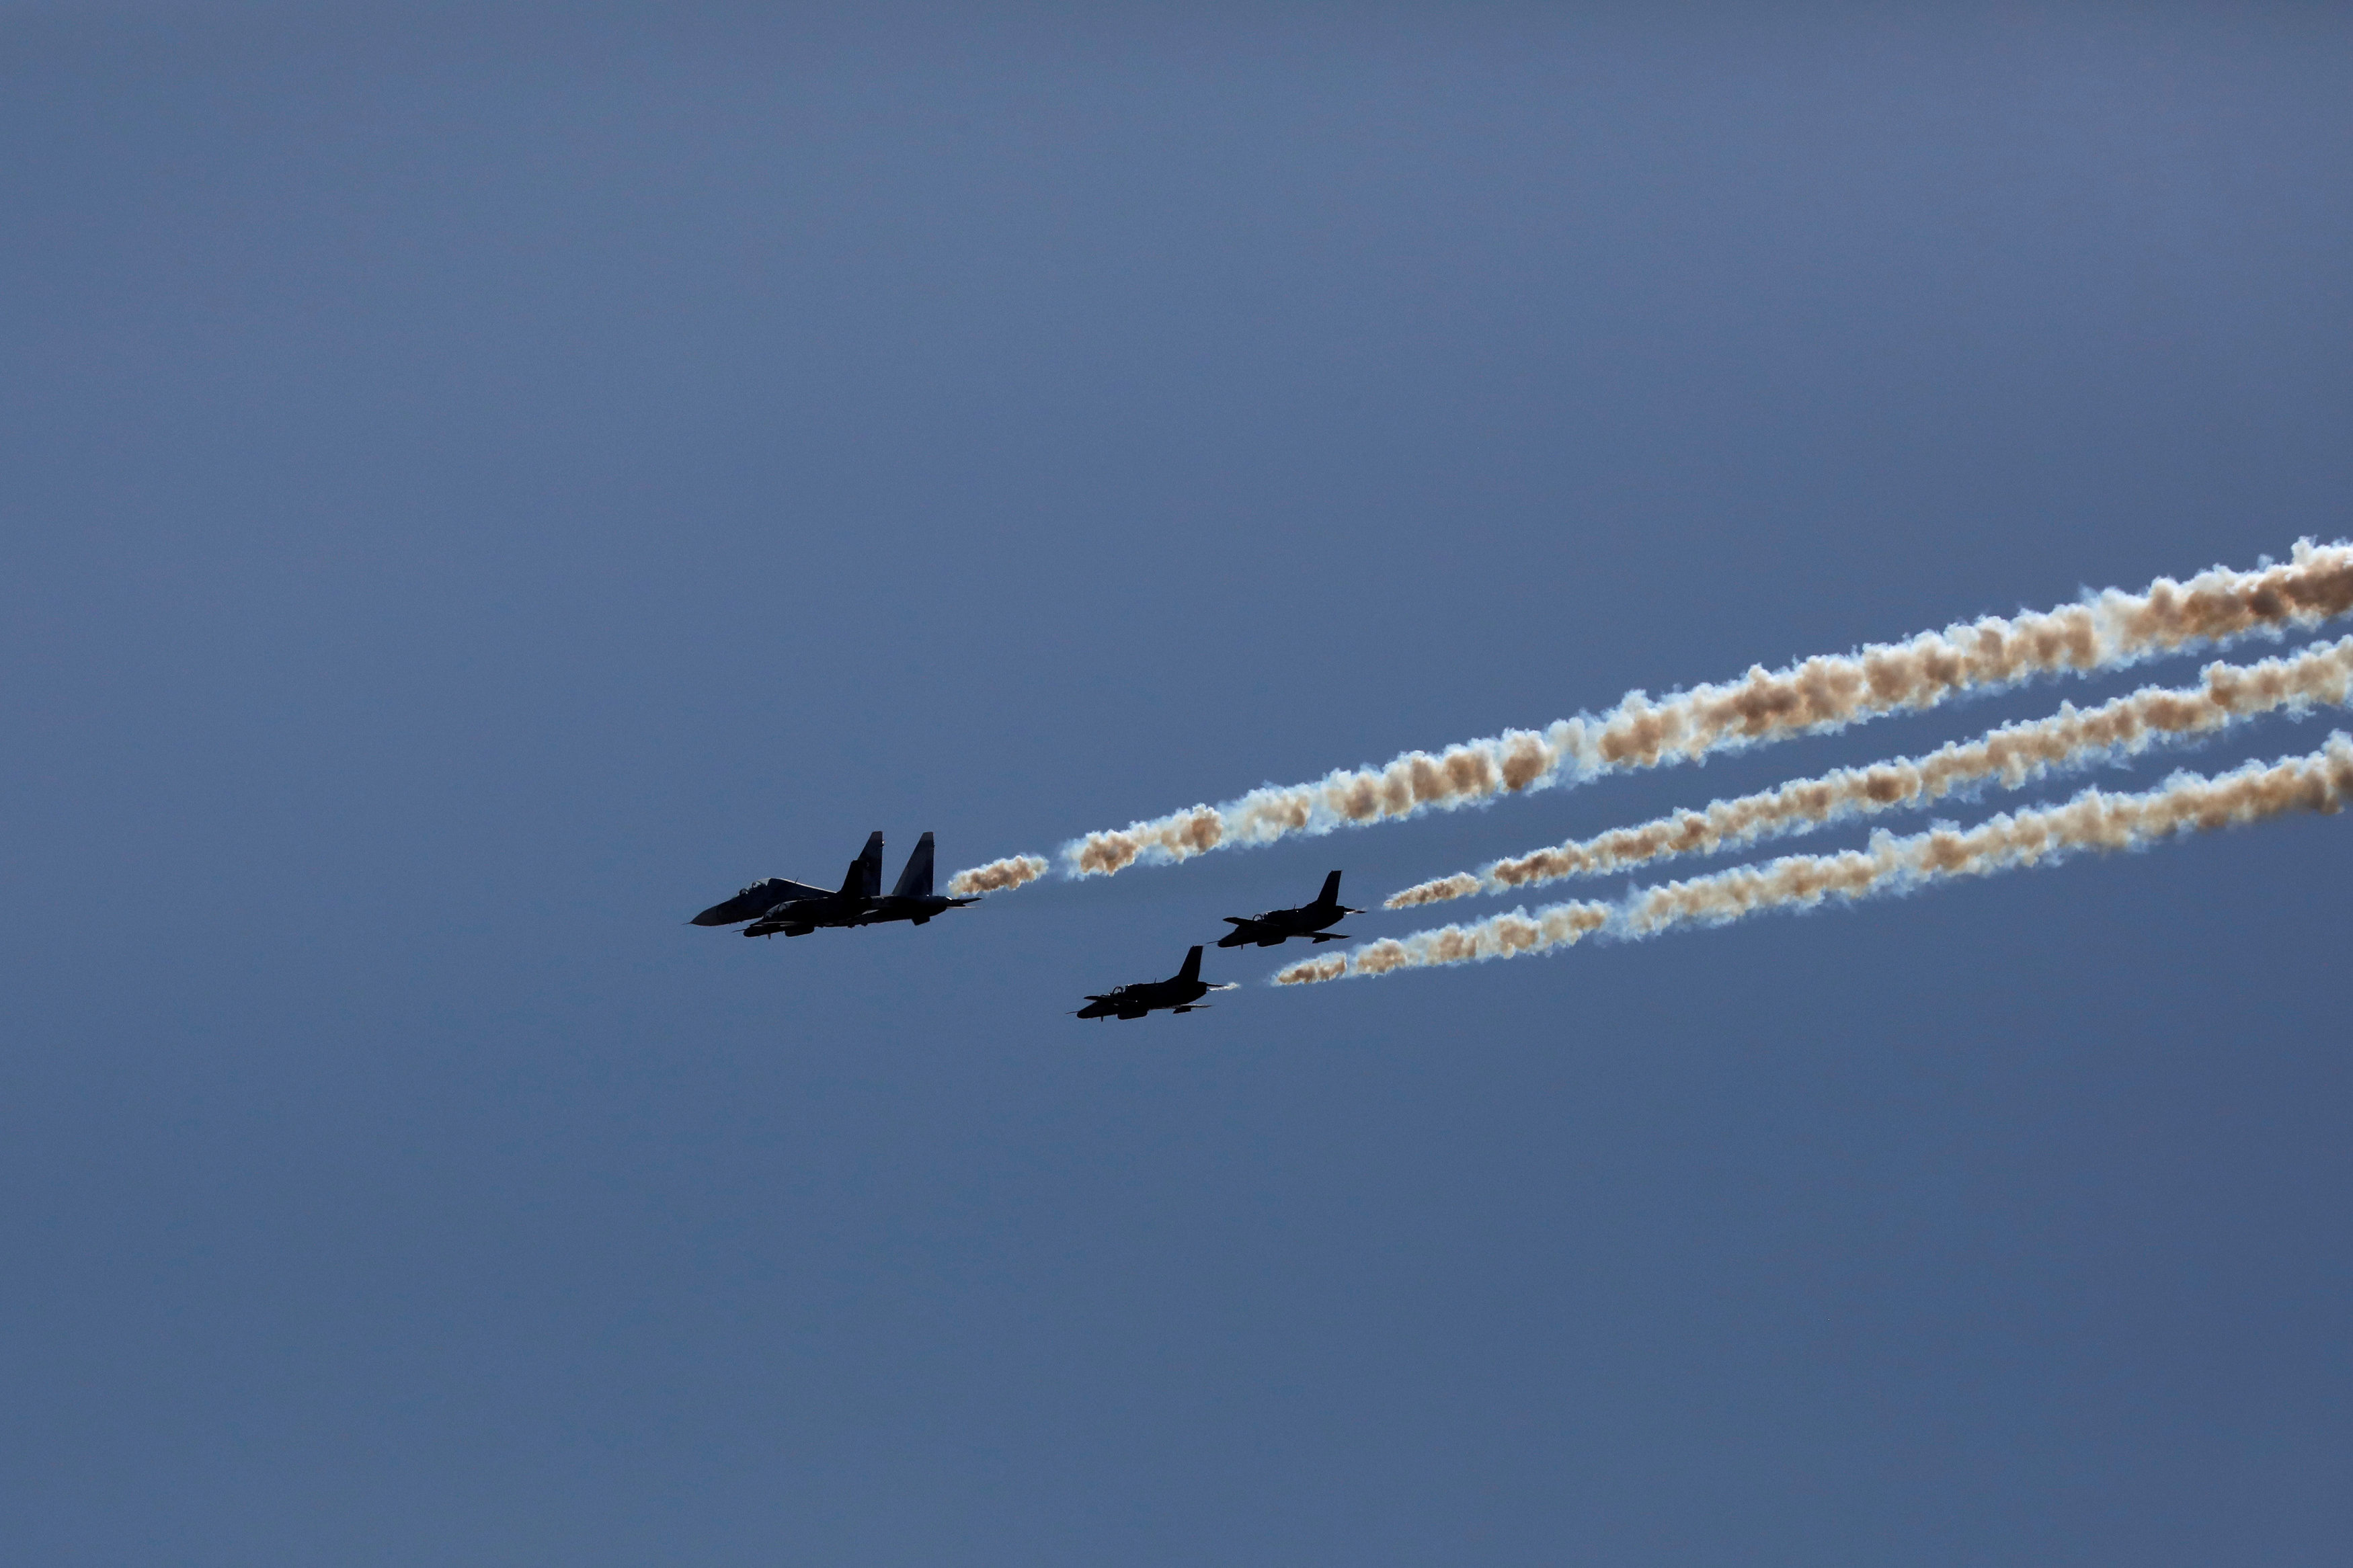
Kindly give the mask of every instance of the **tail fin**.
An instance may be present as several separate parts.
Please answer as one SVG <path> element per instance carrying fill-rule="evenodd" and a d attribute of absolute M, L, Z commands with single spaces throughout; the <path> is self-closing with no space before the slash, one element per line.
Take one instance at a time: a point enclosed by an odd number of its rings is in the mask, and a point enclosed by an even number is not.
<path fill-rule="evenodd" d="M 927 898 L 933 894 L 934 837 L 932 831 L 923 833 L 892 889 L 892 896 L 902 898 Z"/>
<path fill-rule="evenodd" d="M 878 830 L 871 834 L 858 858 L 851 863 L 841 890 L 843 896 L 876 897 L 880 893 L 881 863 L 883 849 L 883 834 Z"/>
<path fill-rule="evenodd" d="M 1316 902 L 1323 906 L 1332 906 L 1337 903 L 1342 871 L 1335 870 L 1328 874 Z"/>
<path fill-rule="evenodd" d="M 1199 978 L 1203 947 L 1197 944 L 1190 948 L 1176 978 L 1181 981 L 1197 982 Z"/>

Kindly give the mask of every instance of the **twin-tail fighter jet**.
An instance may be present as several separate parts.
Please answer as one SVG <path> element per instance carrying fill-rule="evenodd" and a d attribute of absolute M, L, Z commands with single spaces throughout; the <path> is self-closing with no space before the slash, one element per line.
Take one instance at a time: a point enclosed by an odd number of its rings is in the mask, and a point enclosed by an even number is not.
<path fill-rule="evenodd" d="M 1336 869 L 1328 875 L 1316 900 L 1293 909 L 1269 910 L 1253 917 L 1223 917 L 1234 929 L 1219 939 L 1217 946 L 1229 948 L 1256 944 L 1263 947 L 1278 945 L 1294 936 L 1308 936 L 1313 943 L 1348 939 L 1345 933 L 1324 930 L 1345 916 L 1364 911 L 1338 904 L 1338 891 L 1342 872 Z"/>
<path fill-rule="evenodd" d="M 1124 1020 L 1142 1018 L 1152 1010 L 1167 1009 L 1178 1014 L 1207 1009 L 1198 999 L 1208 992 L 1234 989 L 1234 984 L 1209 984 L 1199 980 L 1203 947 L 1197 945 L 1191 947 L 1177 974 L 1165 981 L 1143 982 L 1115 987 L 1112 993 L 1086 997 L 1088 1005 L 1072 1015 L 1081 1018 L 1117 1017 Z"/>
<path fill-rule="evenodd" d="M 846 928 L 905 920 L 920 926 L 944 910 L 978 902 L 977 898 L 943 898 L 933 893 L 934 847 L 933 832 L 923 833 L 890 895 L 880 893 L 884 835 L 872 832 L 860 856 L 850 865 L 839 891 L 782 879 L 769 879 L 744 888 L 737 895 L 694 916 L 691 924 L 717 927 L 749 921 L 744 936 L 802 935 L 820 928 Z"/>

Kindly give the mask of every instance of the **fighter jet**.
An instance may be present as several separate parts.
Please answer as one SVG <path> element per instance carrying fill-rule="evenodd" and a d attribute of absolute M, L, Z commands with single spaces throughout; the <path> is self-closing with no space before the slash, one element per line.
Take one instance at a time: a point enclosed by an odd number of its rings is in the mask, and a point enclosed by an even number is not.
<path fill-rule="evenodd" d="M 1143 1018 L 1149 1011 L 1165 1008 L 1179 1014 L 1206 1008 L 1198 999 L 1206 993 L 1236 988 L 1232 984 L 1210 985 L 1198 979 L 1203 948 L 1198 944 L 1191 947 L 1178 974 L 1164 981 L 1136 983 L 1117 987 L 1110 994 L 1087 996 L 1088 1005 L 1072 1015 L 1084 1019 L 1114 1016 L 1123 1019 Z"/>
<path fill-rule="evenodd" d="M 749 921 L 744 936 L 802 935 L 820 927 L 846 928 L 903 920 L 921 925 L 943 911 L 977 902 L 977 898 L 945 898 L 932 893 L 935 837 L 925 831 L 890 895 L 879 894 L 884 838 L 880 831 L 871 834 L 838 892 L 783 879 L 770 879 L 748 886 L 733 898 L 701 912 L 691 923 L 701 925 L 725 925 Z"/>
<path fill-rule="evenodd" d="M 1253 917 L 1224 917 L 1234 928 L 1216 943 L 1223 949 L 1255 944 L 1261 946 L 1278 945 L 1293 936 L 1308 936 L 1314 943 L 1335 940 L 1349 940 L 1345 933 L 1324 931 L 1345 915 L 1364 911 L 1339 905 L 1337 900 L 1342 871 L 1330 872 L 1316 900 L 1293 909 L 1269 910 Z"/>
<path fill-rule="evenodd" d="M 871 900 L 852 923 L 862 926 L 904 920 L 919 926 L 947 910 L 965 907 L 979 901 L 976 897 L 950 898 L 933 894 L 934 837 L 931 831 L 923 832 L 890 895 Z"/>
<path fill-rule="evenodd" d="M 871 902 L 879 889 L 883 836 L 879 831 L 871 834 L 839 892 L 788 879 L 771 878 L 747 886 L 736 895 L 697 914 L 690 923 L 703 926 L 723 926 L 750 921 L 764 928 L 745 934 L 769 934 L 791 925 L 788 934 L 802 934 L 818 925 L 847 925 Z M 786 923 L 770 923 L 768 917 L 790 912 L 791 919 Z"/>

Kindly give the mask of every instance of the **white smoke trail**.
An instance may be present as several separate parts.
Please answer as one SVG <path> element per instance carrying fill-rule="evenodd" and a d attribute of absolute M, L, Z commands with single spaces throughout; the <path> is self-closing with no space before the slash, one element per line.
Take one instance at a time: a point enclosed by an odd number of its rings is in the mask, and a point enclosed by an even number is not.
<path fill-rule="evenodd" d="M 2318 703 L 2344 705 L 2353 694 L 2353 637 L 2286 657 L 2241 667 L 2219 662 L 2204 669 L 2202 687 L 2180 689 L 2147 688 L 2084 711 L 2066 703 L 2051 718 L 2004 725 L 1974 741 L 1951 743 L 1926 755 L 1832 773 L 1494 862 L 1479 873 L 1459 873 L 1409 888 L 1386 900 L 1386 908 L 1398 909 L 1585 875 L 1603 874 L 1662 858 L 1746 846 L 1765 838 L 1807 832 L 1866 815 L 1922 805 L 1990 781 L 2014 790 L 2054 772 L 2140 752 L 2159 742 L 2200 739 L 2232 723 L 2284 709 L 2300 711 Z"/>
<path fill-rule="evenodd" d="M 1042 857 L 1021 855 L 1003 858 L 955 873 L 945 884 L 950 896 L 965 896 L 1017 888 L 1043 875 L 1049 868 L 1049 862 Z"/>
<path fill-rule="evenodd" d="M 1688 924 L 1721 924 L 1759 912 L 1909 890 L 1933 881 L 2030 867 L 2086 849 L 2111 850 L 2140 847 L 2189 828 L 2208 831 L 2298 812 L 2336 813 L 2353 794 L 2353 740 L 2338 731 L 2316 752 L 2270 764 L 2253 763 L 2213 778 L 2181 772 L 2148 792 L 2118 795 L 2088 788 L 2061 805 L 2002 814 L 1970 830 L 1943 826 L 1905 838 L 1877 832 L 1864 850 L 1821 856 L 1797 856 L 1635 890 L 1616 904 L 1568 903 L 1367 943 L 1348 952 L 1299 962 L 1277 973 L 1276 984 L 1295 984 L 1556 949 L 1596 934 L 1631 941 Z"/>
<path fill-rule="evenodd" d="M 2244 573 L 2217 566 L 2183 584 L 2161 578 L 2138 595 L 2110 590 L 2052 611 L 1978 621 L 1770 671 L 1756 666 L 1738 682 L 1697 687 L 1654 702 L 1635 691 L 1607 713 L 1556 721 L 1542 731 L 1516 731 L 1431 752 L 1406 752 L 1382 768 L 1336 771 L 1314 784 L 1263 787 L 1219 806 L 1203 805 L 1071 841 L 1060 850 L 1066 875 L 1113 874 L 1140 859 L 1176 861 L 1227 845 L 1264 845 L 1294 833 L 1319 833 L 1590 778 L 1606 771 L 1654 766 L 1938 704 L 1956 692 L 2010 686 L 2040 675 L 2108 669 L 2193 645 L 2317 624 L 2353 608 L 2353 545 L 2316 546 L 2308 540 L 2298 542 L 2290 562 Z"/>

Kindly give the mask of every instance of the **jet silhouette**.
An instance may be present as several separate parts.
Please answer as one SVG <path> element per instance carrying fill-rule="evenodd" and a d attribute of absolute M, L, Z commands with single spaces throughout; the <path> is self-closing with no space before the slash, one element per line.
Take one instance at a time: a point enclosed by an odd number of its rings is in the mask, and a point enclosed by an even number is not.
<path fill-rule="evenodd" d="M 880 894 L 883 834 L 872 832 L 860 856 L 851 863 L 840 889 L 835 891 L 784 879 L 770 879 L 747 886 L 733 898 L 700 912 L 691 923 L 712 927 L 747 921 L 744 936 L 802 935 L 820 928 L 845 928 L 904 920 L 921 925 L 943 911 L 978 901 L 976 898 L 944 898 L 932 893 L 934 835 L 925 832 L 890 896 Z"/>
<path fill-rule="evenodd" d="M 1293 909 L 1269 910 L 1253 917 L 1224 917 L 1235 929 L 1219 939 L 1217 944 L 1223 949 L 1255 944 L 1261 946 L 1278 945 L 1293 936 L 1308 936 L 1314 943 L 1335 940 L 1348 940 L 1345 933 L 1324 931 L 1345 915 L 1364 911 L 1339 905 L 1337 899 L 1342 871 L 1335 870 L 1329 874 L 1316 900 Z"/>
<path fill-rule="evenodd" d="M 1207 993 L 1236 988 L 1231 984 L 1212 985 L 1198 979 L 1203 948 L 1198 944 L 1191 947 L 1177 974 L 1165 981 L 1137 983 L 1115 987 L 1112 993 L 1086 997 L 1089 1005 L 1072 1015 L 1082 1018 L 1114 1016 L 1123 1019 L 1143 1018 L 1151 1010 L 1167 1009 L 1179 1014 L 1206 1008 L 1198 999 Z"/>

